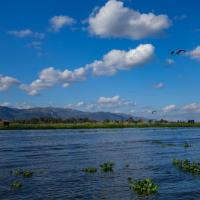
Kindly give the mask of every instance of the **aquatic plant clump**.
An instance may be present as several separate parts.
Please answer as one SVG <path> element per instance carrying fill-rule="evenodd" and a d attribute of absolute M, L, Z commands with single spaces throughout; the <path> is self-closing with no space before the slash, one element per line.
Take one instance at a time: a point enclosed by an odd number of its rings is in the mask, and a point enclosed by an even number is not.
<path fill-rule="evenodd" d="M 128 180 L 130 184 L 130 188 L 138 194 L 141 195 L 149 195 L 154 194 L 158 192 L 158 185 L 155 184 L 152 180 L 148 178 L 143 180 L 133 181 L 129 176 Z"/>
<path fill-rule="evenodd" d="M 152 144 L 157 144 L 162 146 L 163 147 L 175 147 L 176 145 L 172 143 L 163 143 L 163 142 L 159 140 L 156 140 L 152 141 Z"/>
<path fill-rule="evenodd" d="M 22 173 L 22 171 L 18 169 L 14 169 L 16 170 L 11 171 L 11 174 L 16 176 L 20 176 Z"/>
<path fill-rule="evenodd" d="M 11 170 L 11 174 L 15 175 L 16 176 L 22 176 L 26 178 L 29 178 L 33 176 L 33 172 L 32 172 L 28 170 L 21 170 L 17 169 L 12 171 Z"/>
<path fill-rule="evenodd" d="M 33 176 L 33 172 L 29 171 L 30 170 L 26 170 L 24 171 L 23 171 L 22 175 L 24 176 L 22 177 L 29 178 Z"/>
<path fill-rule="evenodd" d="M 163 144 L 163 142 L 159 140 L 156 140 L 152 141 L 152 144 Z"/>
<path fill-rule="evenodd" d="M 185 148 L 187 148 L 191 147 L 191 144 L 190 144 L 186 142 L 186 143 L 183 144 L 184 149 Z"/>
<path fill-rule="evenodd" d="M 172 163 L 178 168 L 184 171 L 196 174 L 200 174 L 200 163 L 194 162 L 196 161 L 190 162 L 190 161 L 186 159 L 184 160 L 180 160 L 174 159 Z"/>
<path fill-rule="evenodd" d="M 83 172 L 88 173 L 96 173 L 97 172 L 97 168 L 91 167 L 86 168 L 82 169 Z"/>
<path fill-rule="evenodd" d="M 100 165 L 101 171 L 106 172 L 112 172 L 113 171 L 114 163 L 110 162 L 105 162 L 107 163 L 104 163 Z"/>
<path fill-rule="evenodd" d="M 15 189 L 19 189 L 22 188 L 22 183 L 18 181 L 14 181 L 13 183 L 12 181 L 11 188 Z"/>

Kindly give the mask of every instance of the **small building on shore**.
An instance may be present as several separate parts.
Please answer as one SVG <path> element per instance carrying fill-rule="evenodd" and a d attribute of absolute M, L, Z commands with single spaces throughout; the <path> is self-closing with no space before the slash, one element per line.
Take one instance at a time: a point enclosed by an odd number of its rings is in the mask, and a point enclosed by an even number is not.
<path fill-rule="evenodd" d="M 9 127 L 10 123 L 8 120 L 4 120 L 0 119 L 0 125 L 7 127 Z"/>
<path fill-rule="evenodd" d="M 193 124 L 195 123 L 195 120 L 188 120 L 188 123 Z"/>

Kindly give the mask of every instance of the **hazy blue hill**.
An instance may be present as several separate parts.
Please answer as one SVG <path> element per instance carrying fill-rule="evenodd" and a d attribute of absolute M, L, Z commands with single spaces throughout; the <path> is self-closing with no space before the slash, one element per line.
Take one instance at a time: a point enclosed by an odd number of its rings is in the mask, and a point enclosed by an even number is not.
<path fill-rule="evenodd" d="M 72 118 L 86 118 L 99 121 L 108 119 L 111 120 L 120 120 L 127 119 L 131 117 L 131 115 L 121 114 L 117 113 L 103 112 L 85 112 L 77 110 L 65 108 L 45 107 L 39 107 L 27 109 L 21 109 L 6 107 L 2 107 L 1 105 L 0 110 L 0 119 L 9 120 L 13 120 L 39 118 L 43 117 L 46 118 L 46 117 L 55 118 L 67 119 Z M 133 118 L 138 119 L 137 117 L 133 117 Z"/>

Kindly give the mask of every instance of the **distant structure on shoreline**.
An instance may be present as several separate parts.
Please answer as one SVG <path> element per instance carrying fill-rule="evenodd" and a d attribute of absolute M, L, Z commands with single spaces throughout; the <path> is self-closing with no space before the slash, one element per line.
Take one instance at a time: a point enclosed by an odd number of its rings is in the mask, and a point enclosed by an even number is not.
<path fill-rule="evenodd" d="M 188 120 L 188 123 L 194 124 L 195 122 L 195 120 Z"/>
<path fill-rule="evenodd" d="M 8 120 L 4 120 L 0 119 L 0 124 L 1 124 L 6 127 L 9 127 L 10 123 Z"/>

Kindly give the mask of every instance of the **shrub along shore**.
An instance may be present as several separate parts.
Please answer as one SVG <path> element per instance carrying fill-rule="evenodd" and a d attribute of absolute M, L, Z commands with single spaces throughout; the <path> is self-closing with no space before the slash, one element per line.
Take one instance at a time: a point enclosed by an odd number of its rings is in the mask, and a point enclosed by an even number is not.
<path fill-rule="evenodd" d="M 85 129 L 114 128 L 182 128 L 190 128 L 188 127 L 195 128 L 200 127 L 200 123 L 196 123 L 178 122 L 158 123 L 156 122 L 152 123 L 146 122 L 141 123 L 123 122 L 93 122 L 73 123 L 21 123 L 11 122 L 6 126 L 2 124 L 0 124 L 0 130 L 24 130 L 33 129 L 37 130 L 50 129 Z"/>

